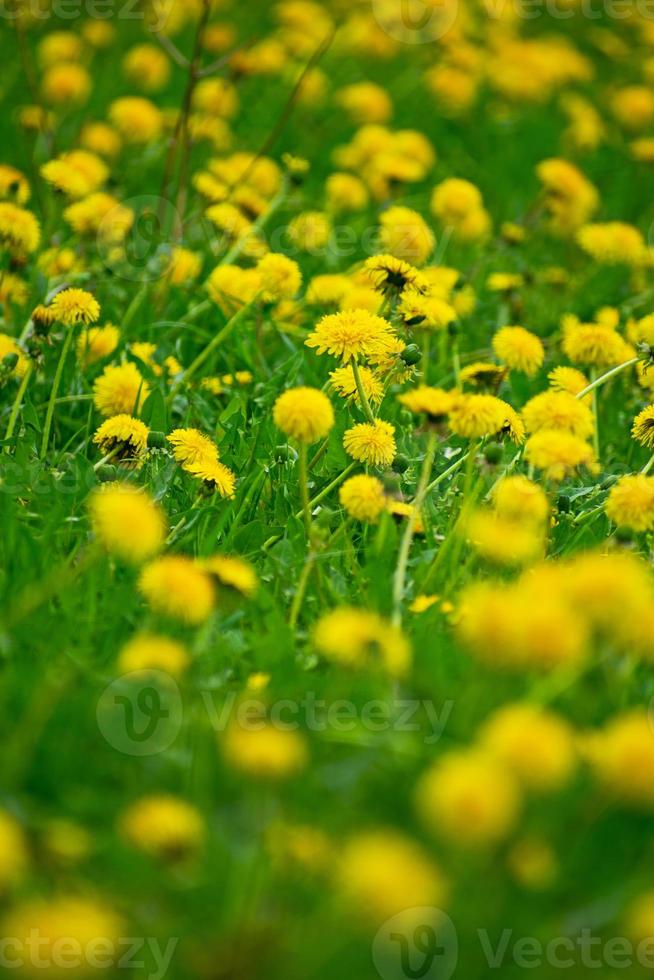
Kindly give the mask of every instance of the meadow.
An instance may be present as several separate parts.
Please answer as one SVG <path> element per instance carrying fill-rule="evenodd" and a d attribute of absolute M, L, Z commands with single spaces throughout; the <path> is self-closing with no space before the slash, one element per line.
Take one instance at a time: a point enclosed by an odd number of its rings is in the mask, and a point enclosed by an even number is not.
<path fill-rule="evenodd" d="M 3 1 L 0 7 L 0 666 L 0 966 L 15 977 L 136 977 L 154 980 L 295 980 L 522 977 L 647 976 L 654 965 L 654 550 L 654 11 L 643 1 L 257 0 Z"/>

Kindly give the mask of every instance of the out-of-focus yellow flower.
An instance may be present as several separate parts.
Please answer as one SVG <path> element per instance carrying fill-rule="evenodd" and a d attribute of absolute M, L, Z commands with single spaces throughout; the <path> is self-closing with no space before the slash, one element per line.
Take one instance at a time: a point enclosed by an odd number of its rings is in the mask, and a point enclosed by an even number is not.
<path fill-rule="evenodd" d="M 573 731 L 564 719 L 550 711 L 528 703 L 518 703 L 506 706 L 493 714 L 484 724 L 480 733 L 481 744 L 511 769 L 525 787 L 536 792 L 553 792 L 562 788 L 572 776 L 576 763 L 575 741 Z"/>
<path fill-rule="evenodd" d="M 127 808 L 120 817 L 119 826 L 122 835 L 134 846 L 152 856 L 163 860 L 174 861 L 187 858 L 197 852 L 203 842 L 205 835 L 205 826 L 201 815 L 197 809 L 182 799 L 168 795 L 158 795 L 141 798 Z"/>
<path fill-rule="evenodd" d="M 175 677 L 181 676 L 190 664 L 190 656 L 185 646 L 181 643 L 166 636 L 149 633 L 137 633 L 121 648 L 118 658 L 118 669 L 123 673 L 138 671 L 156 670 L 165 671 Z"/>
<path fill-rule="evenodd" d="M 210 575 L 191 559 L 181 555 L 169 555 L 157 559 L 144 567 L 138 582 L 139 589 L 155 612 L 184 621 L 192 625 L 198 625 L 206 620 L 214 609 L 215 591 Z"/>
<path fill-rule="evenodd" d="M 145 491 L 130 484 L 114 483 L 105 484 L 91 493 L 88 504 L 93 531 L 100 543 L 108 552 L 130 563 L 139 564 L 158 552 L 163 546 L 166 530 L 166 520 L 162 509 Z"/>
<path fill-rule="evenodd" d="M 343 606 L 323 615 L 314 628 L 313 637 L 315 646 L 327 659 L 344 666 L 359 669 L 377 665 L 393 676 L 401 676 L 408 670 L 411 659 L 410 645 L 400 629 L 373 612 L 348 606 Z"/>
<path fill-rule="evenodd" d="M 345 842 L 339 854 L 335 869 L 335 881 L 340 893 L 355 915 L 368 920 L 376 927 L 390 917 L 405 912 L 408 924 L 414 924 L 410 911 L 420 907 L 441 907 L 446 897 L 446 884 L 442 873 L 418 843 L 394 830 L 386 829 L 375 829 L 360 832 Z"/>
<path fill-rule="evenodd" d="M 448 752 L 436 764 L 421 777 L 416 788 L 416 806 L 421 817 L 428 827 L 446 838 L 450 843 L 465 847 L 477 848 L 496 844 L 509 834 L 517 819 L 521 803 L 521 796 L 517 782 L 511 771 L 502 764 L 489 752 L 475 749 Z"/>

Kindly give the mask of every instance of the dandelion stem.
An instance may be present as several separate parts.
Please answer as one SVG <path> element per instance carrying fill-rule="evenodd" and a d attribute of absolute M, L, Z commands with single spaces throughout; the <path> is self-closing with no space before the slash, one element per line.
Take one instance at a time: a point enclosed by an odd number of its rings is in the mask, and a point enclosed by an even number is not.
<path fill-rule="evenodd" d="M 306 590 L 312 569 L 315 563 L 315 553 L 311 548 L 306 557 L 296 591 L 294 596 L 289 618 L 289 625 L 291 629 L 295 629 Z"/>
<path fill-rule="evenodd" d="M 452 340 L 452 352 L 451 350 L 453 371 L 455 383 L 455 387 L 460 387 L 460 359 L 458 341 L 457 337 L 453 335 Z"/>
<path fill-rule="evenodd" d="M 599 419 L 598 412 L 597 387 L 593 387 L 592 383 L 595 379 L 595 369 L 593 369 L 591 373 L 591 388 L 592 410 L 594 420 L 593 437 L 593 445 L 596 457 L 599 461 L 600 450 L 599 441 Z"/>
<path fill-rule="evenodd" d="M 590 384 L 581 391 L 576 394 L 575 398 L 580 399 L 602 385 L 612 377 L 628 367 L 633 365 L 638 362 L 638 357 L 634 357 L 613 368 L 604 374 L 592 380 Z"/>
<path fill-rule="evenodd" d="M 112 460 L 120 451 L 120 447 L 116 447 L 113 449 L 94 464 L 93 469 L 95 473 L 104 465 Z"/>
<path fill-rule="evenodd" d="M 67 327 L 65 336 L 51 389 L 46 416 L 41 447 L 40 456 L 41 461 L 45 458 L 47 452 L 55 408 L 56 400 L 66 360 L 72 344 L 73 336 L 74 331 L 72 327 Z"/>
<path fill-rule="evenodd" d="M 449 476 L 457 471 L 464 463 L 468 459 L 469 453 L 466 453 L 457 459 L 453 464 L 440 474 L 426 487 L 425 496 L 431 492 L 436 487 Z"/>
<path fill-rule="evenodd" d="M 353 358 L 351 364 L 354 378 L 360 403 L 363 411 L 367 419 L 371 424 L 375 424 L 375 417 L 372 411 L 367 397 L 365 391 L 360 373 L 358 364 L 355 358 Z"/>
<path fill-rule="evenodd" d="M 654 465 L 654 455 L 653 453 L 647 462 L 640 472 L 643 475 L 647 475 L 650 471 Z"/>
<path fill-rule="evenodd" d="M 308 540 L 310 538 L 311 530 L 311 505 L 309 497 L 307 457 L 307 447 L 306 443 L 301 443 L 299 451 L 299 472 L 300 492 L 302 503 L 302 513 Z"/>
<path fill-rule="evenodd" d="M 25 373 L 21 381 L 12 406 L 7 428 L 5 435 L 5 440 L 10 440 L 14 433 L 20 410 L 31 375 L 33 372 L 33 363 L 30 361 L 27 366 Z M 9 446 L 5 445 L 5 452 L 9 452 Z"/>
<path fill-rule="evenodd" d="M 421 511 L 424 499 L 428 489 L 428 483 L 434 460 L 437 444 L 437 436 L 435 432 L 430 432 L 427 447 L 417 488 L 411 511 L 408 517 L 403 536 L 401 541 L 393 583 L 393 611 L 392 620 L 395 625 L 401 625 L 402 614 L 401 612 L 405 586 L 406 571 L 417 519 Z"/>

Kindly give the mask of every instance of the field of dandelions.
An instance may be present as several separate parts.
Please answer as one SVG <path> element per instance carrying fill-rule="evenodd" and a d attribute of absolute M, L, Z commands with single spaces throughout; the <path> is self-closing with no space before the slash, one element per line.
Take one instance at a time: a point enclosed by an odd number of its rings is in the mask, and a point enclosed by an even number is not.
<path fill-rule="evenodd" d="M 0 19 L 0 707 L 0 965 L 4 976 L 194 980 L 387 980 L 586 975 L 645 977 L 654 965 L 654 209 L 654 14 L 641 3 L 484 4 L 481 0 L 278 0 L 143 0 L 111 3 L 3 0 Z"/>

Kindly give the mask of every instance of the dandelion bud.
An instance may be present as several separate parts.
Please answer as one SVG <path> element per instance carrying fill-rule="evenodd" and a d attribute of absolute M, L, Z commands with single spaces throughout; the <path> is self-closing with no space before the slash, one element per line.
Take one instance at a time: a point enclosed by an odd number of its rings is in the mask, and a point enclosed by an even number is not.
<path fill-rule="evenodd" d="M 501 462 L 503 455 L 503 449 L 501 445 L 497 443 L 492 443 L 484 448 L 484 457 L 487 463 L 494 466 L 499 464 Z"/>
<path fill-rule="evenodd" d="M 416 344 L 409 344 L 404 349 L 400 355 L 402 361 L 409 366 L 412 366 L 418 363 L 422 358 L 422 353 Z"/>

